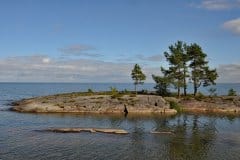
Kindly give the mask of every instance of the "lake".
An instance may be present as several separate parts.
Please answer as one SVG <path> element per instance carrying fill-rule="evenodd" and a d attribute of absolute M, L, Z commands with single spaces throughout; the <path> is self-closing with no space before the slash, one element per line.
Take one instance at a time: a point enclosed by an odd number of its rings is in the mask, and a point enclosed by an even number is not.
<path fill-rule="evenodd" d="M 29 159 L 33 160 L 68 159 L 124 159 L 128 160 L 137 159 L 154 159 L 179 160 L 183 159 L 196 160 L 214 160 L 240 160 L 240 116 L 206 115 L 182 114 L 171 116 L 156 115 L 146 116 L 139 116 L 129 115 L 125 117 L 122 115 L 92 115 L 70 114 L 40 114 L 20 113 L 8 111 L 11 102 L 19 99 L 65 92 L 85 91 L 89 88 L 97 91 L 104 90 L 109 90 L 110 85 L 116 87 L 120 90 L 123 89 L 133 89 L 132 84 L 85 84 L 63 83 L 0 83 L 0 160 L 7 160 L 15 159 L 22 160 Z M 130 133 L 126 135 L 119 135 L 99 133 L 63 133 L 41 132 L 41 130 L 52 127 L 87 127 L 110 128 L 118 128 L 127 130 Z M 239 92 L 239 84 L 219 84 L 217 90 L 222 94 L 230 88 L 234 88 Z M 175 134 L 151 134 L 150 131 L 170 131 Z M 142 89 L 151 90 L 154 84 L 145 84 Z"/>

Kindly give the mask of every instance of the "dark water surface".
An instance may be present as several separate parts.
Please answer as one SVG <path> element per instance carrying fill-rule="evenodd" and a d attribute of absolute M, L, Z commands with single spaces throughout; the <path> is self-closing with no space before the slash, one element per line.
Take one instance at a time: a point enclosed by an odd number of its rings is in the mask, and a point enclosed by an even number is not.
<path fill-rule="evenodd" d="M 20 84 L 0 83 L 0 159 L 5 160 L 9 160 L 13 159 L 17 160 L 34 159 L 40 160 L 61 159 L 160 159 L 179 160 L 183 159 L 196 160 L 206 159 L 207 160 L 240 160 L 240 117 L 234 116 L 206 115 L 198 115 L 184 114 L 173 116 L 162 116 L 158 115 L 146 116 L 138 116 L 128 115 L 128 118 L 121 115 L 91 115 L 69 114 L 33 114 L 19 113 L 8 111 L 9 103 L 18 99 L 50 94 L 83 90 L 90 88 L 97 90 L 105 90 L 114 84 Z M 62 133 L 40 132 L 38 130 L 49 128 L 50 127 L 87 127 L 110 128 L 118 128 L 127 130 L 130 133 L 126 135 L 118 135 L 98 133 Z M 150 130 L 163 131 L 171 131 L 175 133 L 174 135 L 166 134 L 151 134 Z M 127 84 L 121 84 L 115 87 L 128 88 Z"/>

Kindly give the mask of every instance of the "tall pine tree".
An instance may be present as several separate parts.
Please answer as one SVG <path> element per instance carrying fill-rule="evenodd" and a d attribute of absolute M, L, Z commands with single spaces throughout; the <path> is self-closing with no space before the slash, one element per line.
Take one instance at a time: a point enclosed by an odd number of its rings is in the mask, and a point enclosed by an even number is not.
<path fill-rule="evenodd" d="M 169 52 L 165 52 L 164 55 L 166 59 L 169 63 L 169 68 L 167 69 L 162 69 L 163 74 L 170 79 L 172 84 L 174 85 L 177 90 L 178 97 L 180 97 L 180 92 L 181 88 L 184 88 L 184 95 L 188 94 L 187 93 L 187 84 L 186 79 L 188 76 L 188 70 L 187 63 L 189 59 L 187 52 L 187 44 L 181 41 L 177 41 L 174 45 L 169 46 Z"/>
<path fill-rule="evenodd" d="M 217 80 L 218 75 L 216 71 L 216 69 L 210 69 L 208 65 L 208 61 L 206 59 L 207 55 L 203 52 L 201 47 L 197 44 L 195 43 L 188 46 L 187 53 L 190 59 L 190 64 L 189 66 L 191 70 L 191 79 L 193 83 L 194 95 L 196 95 L 199 87 L 202 85 L 205 87 L 213 84 L 214 85 L 215 83 L 216 78 Z"/>

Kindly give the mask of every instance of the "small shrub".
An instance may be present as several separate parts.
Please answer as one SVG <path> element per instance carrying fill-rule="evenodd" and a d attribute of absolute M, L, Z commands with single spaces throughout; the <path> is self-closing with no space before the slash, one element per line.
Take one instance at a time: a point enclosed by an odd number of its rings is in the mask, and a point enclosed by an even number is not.
<path fill-rule="evenodd" d="M 181 107 L 182 108 L 178 103 L 174 101 L 170 101 L 169 104 L 170 102 L 170 109 L 174 109 L 178 112 L 181 112 L 182 111 Z"/>
<path fill-rule="evenodd" d="M 115 87 L 110 87 L 111 97 L 112 98 L 117 98 L 122 96 Z"/>
<path fill-rule="evenodd" d="M 196 97 L 195 98 L 195 99 L 200 101 L 204 99 L 206 97 L 200 92 L 198 92 Z"/>
<path fill-rule="evenodd" d="M 59 103 L 55 105 L 58 106 L 60 108 L 64 108 L 64 105 Z"/>
<path fill-rule="evenodd" d="M 136 94 L 130 94 L 129 97 L 136 97 Z"/>
<path fill-rule="evenodd" d="M 89 88 L 88 91 L 88 93 L 93 93 L 93 90 Z"/>
<path fill-rule="evenodd" d="M 97 99 L 103 99 L 105 97 L 99 96 L 101 97 L 97 97 Z"/>
<path fill-rule="evenodd" d="M 228 96 L 236 96 L 237 95 L 236 91 L 232 88 L 228 90 Z"/>
<path fill-rule="evenodd" d="M 117 93 L 112 95 L 111 94 L 111 98 L 114 98 L 112 99 L 117 98 L 118 98 L 118 99 L 122 97 L 124 94 Z"/>
<path fill-rule="evenodd" d="M 146 90 L 142 89 L 144 90 L 140 91 L 140 94 L 148 94 L 148 90 L 144 89 Z"/>
<path fill-rule="evenodd" d="M 194 97 L 191 95 L 186 95 L 188 96 L 184 96 L 183 99 L 184 100 L 190 100 Z"/>
<path fill-rule="evenodd" d="M 68 101 L 70 102 L 68 103 L 73 103 L 77 101 L 73 99 L 72 99 Z"/>
<path fill-rule="evenodd" d="M 122 94 L 118 95 L 121 97 L 116 98 L 120 101 L 124 101 L 126 99 L 122 98 Z"/>
<path fill-rule="evenodd" d="M 126 89 L 124 89 L 123 93 L 126 94 L 131 94 L 129 93 L 131 92 Z"/>
<path fill-rule="evenodd" d="M 217 96 L 217 92 L 216 94 L 217 89 L 215 88 L 210 88 L 208 91 L 210 96 Z"/>
<path fill-rule="evenodd" d="M 118 91 L 115 87 L 110 87 L 110 90 L 112 94 L 113 95 L 119 92 Z"/>
<path fill-rule="evenodd" d="M 232 97 L 227 97 L 223 100 L 232 101 L 234 101 L 234 98 Z"/>

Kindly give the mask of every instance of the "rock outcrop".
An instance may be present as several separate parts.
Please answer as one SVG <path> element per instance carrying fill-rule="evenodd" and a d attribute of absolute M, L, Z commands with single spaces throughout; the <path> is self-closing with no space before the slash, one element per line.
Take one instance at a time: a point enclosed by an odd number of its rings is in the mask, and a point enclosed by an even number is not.
<path fill-rule="evenodd" d="M 183 99 L 178 102 L 182 107 L 183 111 L 188 112 L 194 112 L 213 113 L 220 113 L 235 114 L 240 114 L 240 97 L 236 96 L 221 96 L 217 97 L 206 97 L 200 100 L 193 99 L 193 98 L 185 100 Z"/>
<path fill-rule="evenodd" d="M 176 110 L 170 108 L 169 103 L 160 96 L 152 95 L 139 95 L 135 96 L 131 95 L 125 95 L 118 97 L 114 97 L 110 95 L 81 95 L 71 93 L 67 94 L 63 94 L 27 99 L 15 102 L 12 110 L 20 112 L 65 112 L 88 113 L 124 113 L 125 105 L 129 114 L 134 113 L 157 113 L 176 114 Z"/>

